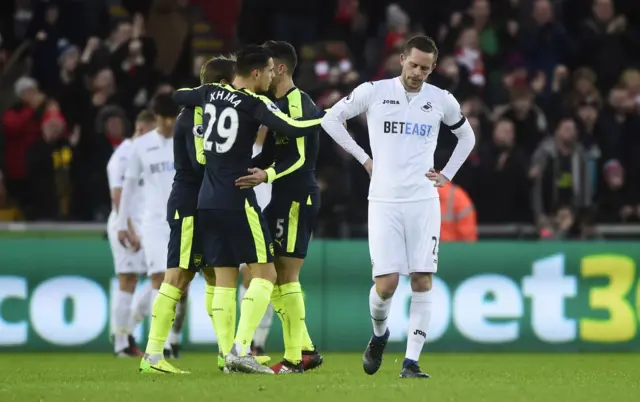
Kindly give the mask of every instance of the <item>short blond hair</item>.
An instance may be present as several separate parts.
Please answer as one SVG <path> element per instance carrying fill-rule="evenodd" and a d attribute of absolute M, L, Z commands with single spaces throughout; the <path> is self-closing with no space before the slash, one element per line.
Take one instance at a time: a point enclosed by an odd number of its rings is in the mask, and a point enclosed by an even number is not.
<path fill-rule="evenodd" d="M 155 117 L 154 113 L 150 110 L 142 110 L 137 116 L 135 123 L 138 124 L 154 124 L 155 122 Z"/>

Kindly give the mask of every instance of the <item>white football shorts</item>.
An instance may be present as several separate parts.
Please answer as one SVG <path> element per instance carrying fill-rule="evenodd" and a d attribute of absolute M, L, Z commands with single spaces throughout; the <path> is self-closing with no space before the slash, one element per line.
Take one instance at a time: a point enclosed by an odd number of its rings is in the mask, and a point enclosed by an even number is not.
<path fill-rule="evenodd" d="M 168 223 L 165 221 L 150 225 L 142 225 L 140 232 L 142 248 L 145 250 L 145 257 L 147 268 L 147 274 L 150 275 L 158 273 L 163 273 L 167 270 L 168 251 L 168 247 L 170 236 L 170 229 Z"/>
<path fill-rule="evenodd" d="M 441 216 L 439 197 L 426 200 L 402 203 L 369 202 L 368 223 L 368 235 L 373 277 L 394 273 L 398 273 L 405 276 L 415 272 L 437 273 L 439 240 L 440 236 Z"/>
<path fill-rule="evenodd" d="M 110 226 L 107 230 L 108 238 L 113 258 L 115 271 L 116 274 L 147 274 L 147 268 L 145 258 L 144 248 L 142 248 L 137 252 L 122 246 L 118 240 L 118 232 L 115 227 Z"/>

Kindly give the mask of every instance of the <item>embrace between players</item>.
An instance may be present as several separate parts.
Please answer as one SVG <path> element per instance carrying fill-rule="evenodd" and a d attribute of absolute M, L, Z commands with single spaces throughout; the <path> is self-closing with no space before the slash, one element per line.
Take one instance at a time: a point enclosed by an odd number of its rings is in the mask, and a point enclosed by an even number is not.
<path fill-rule="evenodd" d="M 151 325 L 146 352 L 140 363 L 140 372 L 185 374 L 164 359 L 163 348 L 175 317 L 176 307 L 198 269 L 207 281 L 206 304 L 219 344 L 219 366 L 227 372 L 264 373 L 300 373 L 319 366 L 323 360 L 313 346 L 305 325 L 305 309 L 299 277 L 318 211 L 320 199 L 315 173 L 320 125 L 343 148 L 361 162 L 371 177 L 369 197 L 369 243 L 375 284 L 370 291 L 370 310 L 374 333 L 364 353 L 363 368 L 370 375 L 378 371 L 389 335 L 386 322 L 400 275 L 411 275 L 412 292 L 406 357 L 400 377 L 427 378 L 417 364 L 426 336 L 431 314 L 431 279 L 437 268 L 440 210 L 436 186 L 442 186 L 454 176 L 474 146 L 475 136 L 452 95 L 424 82 L 435 66 L 438 50 L 430 38 L 419 36 L 408 41 L 400 60 L 403 75 L 393 79 L 364 83 L 325 114 L 318 110 L 306 94 L 295 87 L 291 77 L 296 64 L 295 52 L 288 43 L 271 41 L 262 46 L 246 46 L 237 53 L 236 60 L 213 58 L 202 68 L 221 72 L 217 74 L 204 74 L 201 88 L 177 90 L 172 99 L 184 108 L 177 119 L 173 141 L 176 174 L 166 210 L 170 231 L 166 273 L 153 304 Z M 285 347 L 284 360 L 270 368 L 249 352 L 251 340 L 270 302 L 282 321 Z M 433 171 L 433 156 L 441 123 L 447 125 L 460 140 L 442 173 Z M 356 144 L 344 127 L 345 121 L 366 111 L 375 170 L 371 158 Z M 241 304 L 237 332 L 235 326 L 238 267 L 246 262 L 252 279 Z M 273 183 L 271 203 L 262 212 L 252 188 L 263 183 Z M 261 125 L 269 129 L 262 153 L 252 159 L 253 145 Z M 276 99 L 275 103 L 261 94 L 271 89 Z"/>

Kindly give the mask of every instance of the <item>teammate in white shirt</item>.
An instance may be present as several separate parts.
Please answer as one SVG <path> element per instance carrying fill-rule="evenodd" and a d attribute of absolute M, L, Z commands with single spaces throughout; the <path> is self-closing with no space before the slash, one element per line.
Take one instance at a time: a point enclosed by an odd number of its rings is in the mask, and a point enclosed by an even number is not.
<path fill-rule="evenodd" d="M 402 76 L 391 79 L 364 83 L 335 105 L 324 117 L 322 126 L 331 137 L 365 167 L 371 176 L 368 220 L 370 253 L 375 284 L 370 291 L 369 301 L 373 335 L 363 355 L 363 368 L 368 375 L 378 372 L 389 335 L 387 323 L 392 297 L 397 287 L 400 275 L 410 275 L 412 291 L 406 353 L 400 377 L 429 378 L 419 369 L 418 362 L 428 331 L 432 307 L 431 297 L 432 277 L 437 271 L 441 215 L 437 189 L 452 179 L 473 148 L 475 143 L 473 130 L 461 112 L 459 104 L 451 94 L 424 82 L 436 66 L 438 51 L 433 39 L 425 36 L 417 36 L 409 39 L 401 56 Z M 459 139 L 449 161 L 440 174 L 434 171 L 434 154 L 441 124 L 446 125 Z M 343 125 L 345 121 L 364 112 L 366 114 L 373 160 L 356 144 Z"/>
<path fill-rule="evenodd" d="M 141 137 L 134 140 L 125 176 L 117 224 L 119 241 L 126 247 L 136 247 L 136 239 L 132 239 L 127 229 L 127 219 L 135 207 L 137 183 L 144 176 L 144 185 L 142 189 L 144 202 L 139 206 L 142 210 L 140 230 L 140 241 L 145 253 L 147 273 L 151 281 L 151 306 L 162 284 L 167 266 L 167 256 L 170 230 L 166 219 L 167 211 L 167 204 L 173 183 L 174 174 L 173 133 L 175 121 L 179 110 L 172 100 L 170 94 L 159 94 L 154 101 L 154 110 L 157 125 L 156 129 Z M 171 355 L 171 343 L 175 341 L 180 328 L 174 327 L 174 336 L 167 339 L 165 354 Z M 179 313 L 185 314 L 186 308 L 177 308 L 174 324 L 184 322 L 183 317 L 178 317 Z"/>
<path fill-rule="evenodd" d="M 270 303 L 259 325 L 254 334 L 251 349 L 253 354 L 258 355 L 263 355 L 266 342 L 273 322 L 274 310 L 273 305 Z M 254 188 L 258 204 L 263 212 L 271 200 L 272 183 L 262 183 Z M 238 295 L 238 304 L 240 305 L 249 286 L 251 280 L 251 276 L 246 264 L 240 265 L 240 271 L 242 275 L 242 279 Z M 268 129 L 265 127 L 261 127 L 256 138 L 256 142 L 253 147 L 253 158 L 261 153 L 265 137 Z"/>
<path fill-rule="evenodd" d="M 131 335 L 136 324 L 147 315 L 149 307 L 148 299 L 150 294 L 141 295 L 134 307 L 133 298 L 139 275 L 147 273 L 144 257 L 144 251 L 140 248 L 137 233 L 140 228 L 141 210 L 136 203 L 130 213 L 130 218 L 127 220 L 129 235 L 136 247 L 128 249 L 122 246 L 118 240 L 118 231 L 116 225 L 127 164 L 134 140 L 155 128 L 155 118 L 151 112 L 143 111 L 136 119 L 134 136 L 130 139 L 126 139 L 116 148 L 107 165 L 107 174 L 112 200 L 112 210 L 109 216 L 107 226 L 107 233 L 113 257 L 115 271 L 118 277 L 119 287 L 115 302 L 113 323 L 114 335 L 114 351 L 116 356 L 123 357 L 129 356 L 133 357 L 142 355 L 135 344 Z M 138 184 L 142 186 L 142 179 Z"/>

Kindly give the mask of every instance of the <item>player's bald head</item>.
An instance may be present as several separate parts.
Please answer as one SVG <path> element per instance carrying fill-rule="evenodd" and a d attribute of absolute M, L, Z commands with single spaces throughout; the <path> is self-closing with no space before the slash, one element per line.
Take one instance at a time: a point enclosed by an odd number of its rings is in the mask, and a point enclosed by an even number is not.
<path fill-rule="evenodd" d="M 231 55 L 227 56 L 217 56 L 210 59 L 201 66 L 200 76 L 201 84 L 218 83 L 227 84 L 233 82 L 236 72 L 236 60 L 235 55 Z"/>

